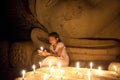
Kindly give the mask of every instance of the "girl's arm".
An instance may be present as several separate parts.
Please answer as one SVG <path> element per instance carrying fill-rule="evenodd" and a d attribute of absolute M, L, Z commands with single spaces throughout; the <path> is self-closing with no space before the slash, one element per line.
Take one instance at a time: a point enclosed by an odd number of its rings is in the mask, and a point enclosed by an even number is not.
<path fill-rule="evenodd" d="M 53 54 L 49 53 L 51 54 L 47 56 L 51 56 L 60 57 L 62 52 L 63 48 L 59 48 L 57 52 L 55 53 L 51 53 Z"/>
<path fill-rule="evenodd" d="M 56 53 L 54 53 L 51 51 L 52 52 L 47 52 L 46 50 L 42 52 L 39 52 L 39 55 L 46 56 L 51 56 L 60 57 L 63 49 L 65 47 L 60 47 Z"/>
<path fill-rule="evenodd" d="M 56 54 L 59 56 L 57 57 L 60 57 L 64 47 L 60 47 L 62 48 L 59 48 Z"/>
<path fill-rule="evenodd" d="M 45 50 L 46 51 L 37 50 L 38 54 L 38 55 L 43 56 L 47 56 L 51 54 Z"/>

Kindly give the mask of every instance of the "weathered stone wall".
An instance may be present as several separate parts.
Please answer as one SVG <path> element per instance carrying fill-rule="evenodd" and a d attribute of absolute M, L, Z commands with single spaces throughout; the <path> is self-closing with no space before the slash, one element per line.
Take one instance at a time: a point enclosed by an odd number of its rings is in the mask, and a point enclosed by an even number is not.
<path fill-rule="evenodd" d="M 9 47 L 10 46 L 8 41 L 3 41 L 1 42 L 0 43 L 0 70 L 6 68 L 10 67 L 9 66 L 9 61 L 8 57 Z"/>
<path fill-rule="evenodd" d="M 27 41 L 21 41 L 23 42 L 17 42 L 13 43 L 11 47 L 10 46 L 9 56 L 10 66 L 14 68 L 23 68 L 30 67 L 31 63 L 31 59 L 33 51 L 35 50 L 32 42 L 30 41 L 25 42 Z"/>
<path fill-rule="evenodd" d="M 30 0 L 26 1 L 18 0 L 11 0 L 9 1 L 8 14 L 8 20 L 10 28 L 14 29 L 13 30 L 12 32 L 8 30 L 8 32 L 9 36 L 14 37 L 14 36 L 19 39 L 30 39 L 30 32 L 31 28 L 35 27 L 39 27 L 43 30 L 47 32 L 56 31 L 62 36 L 69 38 L 115 38 L 120 39 L 120 15 L 120 7 L 119 5 L 120 1 L 118 0 L 111 0 L 113 1 L 105 0 Z M 14 34 L 17 32 L 18 32 L 16 35 Z"/>
<path fill-rule="evenodd" d="M 95 38 L 115 38 L 120 39 L 120 4 L 119 6 L 120 2 L 119 0 L 110 0 L 112 1 L 106 0 L 29 0 L 29 7 L 31 10 L 31 11 L 36 17 L 39 22 L 47 28 L 49 32 L 53 31 L 57 31 L 61 36 L 72 38 L 86 38 L 90 37 Z"/>
<path fill-rule="evenodd" d="M 108 70 L 116 72 L 120 75 L 120 62 L 111 62 L 109 65 Z M 115 66 L 115 67 L 114 68 L 114 66 Z"/>
<path fill-rule="evenodd" d="M 33 27 L 37 27 L 41 28 L 41 29 L 46 31 L 46 29 L 37 21 L 36 17 L 32 15 L 28 7 L 27 7 L 28 5 L 27 0 L 8 0 L 8 8 L 7 17 L 8 23 L 6 22 L 5 30 L 3 31 L 6 35 L 3 36 L 7 37 L 6 36 L 8 37 L 8 39 L 12 40 L 10 39 L 15 40 L 30 40 L 30 36 L 31 30 Z"/>
<path fill-rule="evenodd" d="M 47 33 L 39 28 L 34 28 L 33 30 L 32 28 L 31 35 L 31 40 L 33 41 L 34 45 L 34 47 L 35 45 L 37 49 L 38 48 L 42 46 L 43 46 L 43 47 L 48 49 L 49 47 L 49 46 L 48 42 L 49 44 L 48 39 L 48 33 Z"/>

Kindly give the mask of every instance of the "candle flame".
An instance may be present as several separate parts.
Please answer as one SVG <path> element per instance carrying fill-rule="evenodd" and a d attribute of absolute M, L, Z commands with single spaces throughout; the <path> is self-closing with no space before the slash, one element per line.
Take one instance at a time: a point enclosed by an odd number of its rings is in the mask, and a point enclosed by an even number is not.
<path fill-rule="evenodd" d="M 40 50 L 43 51 L 43 47 L 41 45 Z"/>
<path fill-rule="evenodd" d="M 47 74 L 45 74 L 43 78 L 43 80 L 47 80 Z"/>
<path fill-rule="evenodd" d="M 23 80 L 26 73 L 26 71 L 24 70 L 22 70 L 22 76 Z"/>
<path fill-rule="evenodd" d="M 22 70 L 22 74 L 25 74 L 27 72 L 24 70 Z"/>
<path fill-rule="evenodd" d="M 34 65 L 32 67 L 35 74 L 35 70 L 36 66 Z"/>
<path fill-rule="evenodd" d="M 93 65 L 92 61 L 91 63 L 90 61 L 90 67 L 92 70 Z"/>
<path fill-rule="evenodd" d="M 91 80 L 91 74 L 89 70 L 88 73 L 88 80 Z"/>
<path fill-rule="evenodd" d="M 60 69 L 60 73 L 61 79 L 63 76 L 63 72 L 65 71 L 61 70 Z"/>
<path fill-rule="evenodd" d="M 32 68 L 35 69 L 36 67 L 37 66 L 33 65 Z"/>
<path fill-rule="evenodd" d="M 101 65 L 100 67 L 99 65 L 98 70 L 101 71 L 102 69 Z"/>
<path fill-rule="evenodd" d="M 61 69 L 61 63 L 59 61 L 57 65 L 59 69 L 60 67 Z"/>
<path fill-rule="evenodd" d="M 116 72 L 117 70 L 117 66 L 114 65 L 113 67 Z"/>
<path fill-rule="evenodd" d="M 50 75 L 52 75 L 53 69 L 53 67 L 51 67 L 50 70 Z"/>
<path fill-rule="evenodd" d="M 40 68 L 41 66 L 41 64 L 43 63 L 39 62 Z"/>
<path fill-rule="evenodd" d="M 80 63 L 78 61 L 76 64 L 76 69 L 79 69 L 80 67 Z"/>

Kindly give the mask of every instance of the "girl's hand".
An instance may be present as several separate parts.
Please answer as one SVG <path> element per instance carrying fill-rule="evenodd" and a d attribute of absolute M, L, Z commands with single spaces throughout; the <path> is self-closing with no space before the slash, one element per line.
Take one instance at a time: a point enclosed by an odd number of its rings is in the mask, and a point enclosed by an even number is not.
<path fill-rule="evenodd" d="M 37 53 L 41 53 L 42 51 L 41 50 L 37 50 Z"/>
<path fill-rule="evenodd" d="M 40 55 L 42 55 L 42 51 L 41 50 L 37 50 L 38 55 L 42 56 Z"/>
<path fill-rule="evenodd" d="M 51 54 L 49 53 L 45 50 L 44 51 L 38 50 L 37 49 L 38 55 L 43 56 L 49 56 Z"/>
<path fill-rule="evenodd" d="M 46 56 L 50 56 L 51 54 L 47 52 L 46 55 Z"/>
<path fill-rule="evenodd" d="M 46 52 L 42 52 L 42 56 L 46 56 Z"/>
<path fill-rule="evenodd" d="M 43 53 L 42 51 L 42 55 L 47 56 L 49 56 L 51 54 L 49 53 L 45 50 Z"/>

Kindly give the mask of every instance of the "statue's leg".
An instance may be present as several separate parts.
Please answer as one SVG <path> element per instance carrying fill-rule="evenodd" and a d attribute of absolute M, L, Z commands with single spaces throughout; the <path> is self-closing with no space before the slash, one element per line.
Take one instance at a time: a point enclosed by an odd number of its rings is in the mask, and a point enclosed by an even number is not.
<path fill-rule="evenodd" d="M 120 62 L 111 62 L 108 67 L 109 72 L 110 71 L 114 71 L 118 73 L 120 76 Z"/>
<path fill-rule="evenodd" d="M 46 58 L 43 56 L 38 55 L 37 52 L 34 52 L 32 55 L 32 66 L 33 64 L 37 66 L 35 67 L 40 67 L 39 62 L 40 62 L 44 59 Z"/>

